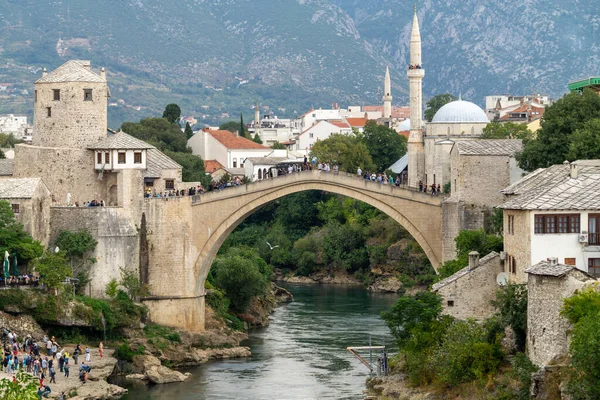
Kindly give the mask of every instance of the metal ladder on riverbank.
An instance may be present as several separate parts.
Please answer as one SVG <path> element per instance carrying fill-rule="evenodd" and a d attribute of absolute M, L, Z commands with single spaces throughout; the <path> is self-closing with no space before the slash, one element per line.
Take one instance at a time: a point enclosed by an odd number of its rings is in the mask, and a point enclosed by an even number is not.
<path fill-rule="evenodd" d="M 354 355 L 359 361 L 369 369 L 370 374 L 373 374 L 375 370 L 378 376 L 387 376 L 388 372 L 388 358 L 385 345 L 381 346 L 373 346 L 372 343 L 371 336 L 369 336 L 369 346 L 353 346 L 347 347 L 347 351 Z M 368 360 L 358 352 L 367 351 L 369 352 L 369 356 Z M 374 351 L 376 356 L 379 353 L 375 362 L 373 361 Z"/>

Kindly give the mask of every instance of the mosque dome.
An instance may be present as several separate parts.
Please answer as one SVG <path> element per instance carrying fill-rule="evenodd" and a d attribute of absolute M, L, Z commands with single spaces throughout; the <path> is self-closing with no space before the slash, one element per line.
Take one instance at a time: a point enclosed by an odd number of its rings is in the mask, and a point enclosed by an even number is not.
<path fill-rule="evenodd" d="M 459 100 L 448 103 L 440 108 L 432 119 L 432 123 L 489 123 L 489 120 L 484 111 L 477 105 L 471 102 L 460 100 Z"/>

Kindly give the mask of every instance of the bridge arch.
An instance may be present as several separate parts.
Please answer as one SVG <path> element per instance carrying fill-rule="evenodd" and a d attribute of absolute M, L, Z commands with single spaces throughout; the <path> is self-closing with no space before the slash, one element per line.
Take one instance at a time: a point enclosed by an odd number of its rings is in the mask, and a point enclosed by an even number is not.
<path fill-rule="evenodd" d="M 194 266 L 194 274 L 197 278 L 195 292 L 199 295 L 204 293 L 204 283 L 218 251 L 231 232 L 244 220 L 261 207 L 273 201 L 291 194 L 309 190 L 319 190 L 346 196 L 366 203 L 378 209 L 393 219 L 409 232 L 421 247 L 436 271 L 442 262 L 441 243 L 441 200 L 425 194 L 367 181 L 362 181 L 355 177 L 326 176 L 327 179 L 293 179 L 289 182 L 277 182 L 286 178 L 277 178 L 270 181 L 277 183 L 264 190 L 258 190 L 250 201 L 239 201 L 214 228 L 199 248 L 199 254 Z M 247 197 L 249 193 L 245 192 L 229 198 L 231 199 Z M 215 199 L 216 204 L 223 203 Z M 418 208 L 418 213 L 411 212 Z M 251 186 L 258 186 L 263 183 L 259 183 Z M 227 190 L 221 193 L 226 194 Z"/>

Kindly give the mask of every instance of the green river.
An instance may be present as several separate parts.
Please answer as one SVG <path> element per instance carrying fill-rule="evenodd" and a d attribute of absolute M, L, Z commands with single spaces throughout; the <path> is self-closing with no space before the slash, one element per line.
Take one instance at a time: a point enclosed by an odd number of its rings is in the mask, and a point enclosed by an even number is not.
<path fill-rule="evenodd" d="M 215 399 L 362 399 L 369 370 L 345 349 L 349 346 L 367 346 L 371 335 L 373 345 L 385 345 L 393 354 L 396 350 L 388 329 L 379 317 L 380 312 L 389 309 L 396 299 L 397 295 L 370 293 L 363 288 L 337 285 L 298 285 L 287 284 L 282 285 L 294 295 L 294 302 L 279 307 L 271 317 L 271 326 L 251 331 L 249 340 L 243 344 L 251 348 L 253 355 L 249 358 L 211 362 L 188 370 L 193 376 L 184 383 L 148 386 L 142 383 L 128 383 L 129 394 L 123 400 L 176 399 L 180 400 Z"/>

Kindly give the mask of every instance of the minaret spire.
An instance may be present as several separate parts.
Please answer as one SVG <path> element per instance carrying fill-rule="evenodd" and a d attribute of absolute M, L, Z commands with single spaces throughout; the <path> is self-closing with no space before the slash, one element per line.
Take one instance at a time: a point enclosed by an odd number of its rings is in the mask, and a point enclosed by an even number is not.
<path fill-rule="evenodd" d="M 418 187 L 421 180 L 426 185 L 424 148 L 423 137 L 423 124 L 422 117 L 423 113 L 422 98 L 422 80 L 424 76 L 424 69 L 422 68 L 421 51 L 421 39 L 416 7 L 415 4 L 413 21 L 410 42 L 410 60 L 408 68 L 408 73 L 410 93 L 410 133 L 408 143 L 408 150 L 409 162 L 408 167 L 409 173 L 408 178 L 409 182 L 409 186 Z"/>
<path fill-rule="evenodd" d="M 388 66 L 386 66 L 386 70 L 384 84 L 384 94 L 383 99 L 384 105 L 383 114 L 383 118 L 391 118 L 392 110 L 392 105 L 391 84 L 391 80 Z"/>

